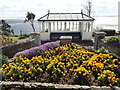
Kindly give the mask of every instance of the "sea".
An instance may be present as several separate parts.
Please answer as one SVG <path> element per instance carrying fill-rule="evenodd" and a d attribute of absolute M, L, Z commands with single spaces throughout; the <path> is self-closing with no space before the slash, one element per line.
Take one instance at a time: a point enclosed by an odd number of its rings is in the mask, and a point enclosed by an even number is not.
<path fill-rule="evenodd" d="M 11 29 L 15 30 L 14 31 L 14 35 L 15 34 L 19 35 L 20 33 L 21 30 L 22 32 L 22 34 L 28 34 L 33 32 L 31 25 L 28 23 L 24 23 L 24 18 L 13 18 L 15 19 L 11 18 L 13 19 L 7 18 L 3 19 L 9 24 L 11 25 Z M 118 17 L 113 16 L 115 17 L 111 16 L 113 17 L 108 16 L 110 17 L 94 17 L 95 19 L 93 27 L 95 29 L 97 27 L 105 29 L 114 29 L 114 30 L 118 31 Z M 34 21 L 34 27 L 35 25 L 36 32 L 40 32 L 39 25 L 37 20 Z"/>

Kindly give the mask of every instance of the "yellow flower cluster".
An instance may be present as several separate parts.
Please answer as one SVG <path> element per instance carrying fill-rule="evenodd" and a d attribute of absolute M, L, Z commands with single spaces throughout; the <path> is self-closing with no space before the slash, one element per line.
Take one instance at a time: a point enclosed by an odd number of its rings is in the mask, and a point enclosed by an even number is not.
<path fill-rule="evenodd" d="M 116 77 L 115 73 L 109 70 L 105 70 L 100 74 L 98 74 L 98 80 L 104 80 L 102 81 L 107 80 L 108 80 L 108 81 L 110 84 L 111 85 L 115 83 L 116 83 L 119 78 L 116 78 Z"/>

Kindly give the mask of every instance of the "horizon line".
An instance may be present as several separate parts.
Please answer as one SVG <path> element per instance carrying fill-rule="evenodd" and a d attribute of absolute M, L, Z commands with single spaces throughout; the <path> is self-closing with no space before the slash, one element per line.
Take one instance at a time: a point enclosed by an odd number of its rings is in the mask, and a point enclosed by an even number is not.
<path fill-rule="evenodd" d="M 25 17 L 0 17 L 0 19 L 25 19 Z M 99 16 L 100 15 L 95 16 L 96 15 L 90 17 L 118 17 L 118 15 L 107 15 L 103 16 L 101 15 Z M 40 18 L 38 16 L 35 18 Z"/>

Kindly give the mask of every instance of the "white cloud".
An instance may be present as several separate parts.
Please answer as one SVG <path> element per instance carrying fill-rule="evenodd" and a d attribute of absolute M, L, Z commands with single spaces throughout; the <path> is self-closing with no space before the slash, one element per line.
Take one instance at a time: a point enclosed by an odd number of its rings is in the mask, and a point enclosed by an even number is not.
<path fill-rule="evenodd" d="M 104 15 L 102 16 L 107 15 L 107 16 L 110 15 L 110 16 L 113 15 L 117 15 L 118 5 L 118 1 L 120 0 L 103 0 L 105 1 L 101 0 L 97 1 L 99 0 L 92 0 L 94 1 L 93 6 L 94 4 L 95 10 L 97 15 Z"/>
<path fill-rule="evenodd" d="M 80 12 L 83 7 L 82 4 L 86 4 L 86 1 L 88 0 L 84 1 L 86 0 L 0 0 L 0 15 L 1 15 L 0 17 L 24 17 L 27 11 L 28 11 L 32 12 L 36 14 L 36 16 L 40 17 L 45 14 L 47 13 L 48 9 L 52 11 L 50 12 Z M 95 12 L 95 15 L 117 15 L 117 11 L 118 3 L 119 0 L 91 0 L 93 4 L 93 8 Z"/>

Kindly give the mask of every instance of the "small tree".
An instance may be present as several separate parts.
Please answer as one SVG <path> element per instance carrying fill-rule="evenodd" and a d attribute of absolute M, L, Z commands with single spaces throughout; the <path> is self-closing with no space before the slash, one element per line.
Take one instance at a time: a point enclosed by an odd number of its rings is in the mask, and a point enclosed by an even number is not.
<path fill-rule="evenodd" d="M 35 31 L 35 30 L 33 22 L 35 18 L 35 14 L 34 14 L 31 12 L 27 12 L 27 14 L 24 22 L 26 23 L 27 22 L 32 26 L 34 33 Z"/>
<path fill-rule="evenodd" d="M 93 12 L 92 8 L 93 10 L 92 1 L 88 0 L 86 5 L 82 5 L 84 6 L 84 9 L 86 13 L 90 18 L 91 16 L 92 11 Z M 88 23 L 88 32 L 90 29 L 90 23 Z"/>
<path fill-rule="evenodd" d="M 6 35 L 10 35 L 10 34 L 15 32 L 12 30 L 11 29 L 11 25 L 10 25 L 4 20 L 0 20 L 0 29 L 2 32 L 2 34 Z"/>
<path fill-rule="evenodd" d="M 93 11 L 92 8 L 93 10 L 92 1 L 88 0 L 86 5 L 83 5 L 86 12 L 89 17 L 90 17 Z"/>

